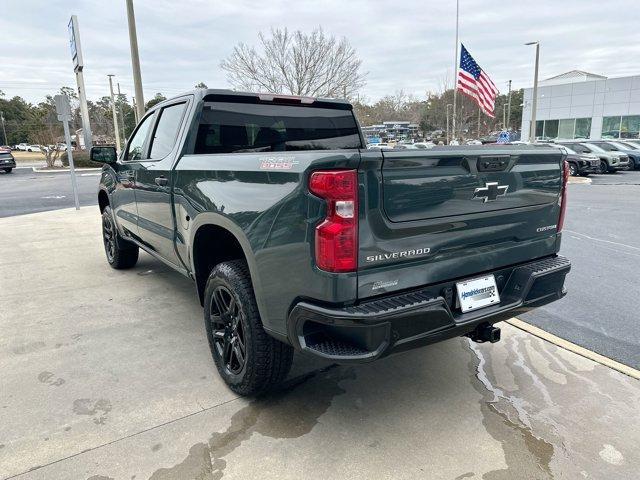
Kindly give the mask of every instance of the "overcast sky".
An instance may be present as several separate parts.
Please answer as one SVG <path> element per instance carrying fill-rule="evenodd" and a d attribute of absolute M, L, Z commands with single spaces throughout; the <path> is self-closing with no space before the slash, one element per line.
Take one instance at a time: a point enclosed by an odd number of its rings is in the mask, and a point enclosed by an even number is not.
<path fill-rule="evenodd" d="M 422 98 L 427 90 L 438 90 L 447 76 L 451 77 L 454 62 L 455 0 L 404 0 L 400 1 L 308 0 L 217 1 L 208 0 L 135 0 L 144 93 L 147 100 L 157 91 L 169 96 L 188 90 L 201 81 L 213 88 L 229 88 L 220 64 L 237 42 L 256 43 L 258 32 L 277 26 L 308 31 L 319 25 L 332 35 L 347 37 L 362 59 L 368 82 L 361 92 L 370 101 L 401 89 Z M 534 47 L 522 46 L 526 41 L 541 40 L 541 79 L 576 68 L 612 77 L 640 73 L 640 11 L 636 1 L 548 0 L 528 1 L 460 0 L 460 39 L 502 92 L 506 92 L 506 81 L 512 79 L 515 88 L 531 86 L 533 74 Z M 107 73 L 115 74 L 124 93 L 133 93 L 125 0 L 2 0 L 0 19 L 0 88 L 8 98 L 17 94 L 34 103 L 63 85 L 75 87 L 68 42 L 67 23 L 72 14 L 78 15 L 85 63 L 85 78 L 88 98 L 95 99 L 108 94 Z"/>

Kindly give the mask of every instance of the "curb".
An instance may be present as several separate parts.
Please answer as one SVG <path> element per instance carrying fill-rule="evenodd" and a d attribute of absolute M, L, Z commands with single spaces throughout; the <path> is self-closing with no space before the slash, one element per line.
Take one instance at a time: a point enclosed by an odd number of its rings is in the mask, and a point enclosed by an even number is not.
<path fill-rule="evenodd" d="M 43 169 L 43 167 L 31 167 L 33 172 L 36 173 L 66 173 L 70 172 L 70 168 L 52 169 Z M 95 172 L 100 171 L 103 169 L 95 167 L 90 168 L 75 168 L 74 170 L 77 172 Z"/>
<path fill-rule="evenodd" d="M 517 318 L 506 320 L 506 323 L 564 349 L 572 352 L 600 364 L 636 379 L 640 381 L 640 371 L 609 358 L 592 351 L 556 336 Z"/>

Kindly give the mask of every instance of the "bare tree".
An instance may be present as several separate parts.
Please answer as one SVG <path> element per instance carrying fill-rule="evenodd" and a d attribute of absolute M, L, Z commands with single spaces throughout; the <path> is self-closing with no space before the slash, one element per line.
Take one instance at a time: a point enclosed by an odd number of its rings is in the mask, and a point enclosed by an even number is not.
<path fill-rule="evenodd" d="M 34 133 L 33 137 L 40 146 L 40 151 L 45 158 L 46 166 L 50 168 L 55 166 L 55 164 L 61 153 L 58 147 L 58 143 L 61 135 L 60 129 L 55 125 L 43 123 Z"/>
<path fill-rule="evenodd" d="M 327 36 L 320 27 L 308 34 L 298 31 L 291 33 L 286 29 L 271 29 L 270 36 L 259 33 L 260 44 L 258 49 L 242 43 L 235 46 L 231 55 L 221 62 L 221 68 L 226 71 L 229 82 L 236 88 L 252 91 L 258 91 L 306 96 L 343 97 L 351 96 L 364 85 L 365 74 L 360 71 L 362 61 L 358 57 L 355 50 L 344 37 L 338 40 L 333 36 Z"/>

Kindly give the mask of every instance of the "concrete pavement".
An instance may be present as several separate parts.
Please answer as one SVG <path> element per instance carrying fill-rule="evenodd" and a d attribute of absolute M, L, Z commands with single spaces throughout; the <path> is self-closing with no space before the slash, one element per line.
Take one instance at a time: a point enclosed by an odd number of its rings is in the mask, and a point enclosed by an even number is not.
<path fill-rule="evenodd" d="M 504 324 L 502 343 L 478 346 L 460 338 L 359 367 L 340 367 L 300 356 L 283 392 L 263 400 L 238 399 L 219 380 L 206 343 L 201 311 L 192 283 L 143 253 L 136 269 L 116 272 L 108 267 L 101 246 L 97 207 L 63 210 L 0 219 L 0 242 L 13 248 L 0 252 L 0 287 L 3 291 L 0 312 L 0 478 L 41 479 L 83 479 L 358 478 L 511 479 L 582 478 L 635 479 L 640 466 L 640 382 Z"/>

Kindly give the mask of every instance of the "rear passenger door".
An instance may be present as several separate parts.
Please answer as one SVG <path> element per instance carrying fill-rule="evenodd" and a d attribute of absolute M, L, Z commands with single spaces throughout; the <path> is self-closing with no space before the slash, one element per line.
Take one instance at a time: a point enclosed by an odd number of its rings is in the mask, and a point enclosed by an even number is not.
<path fill-rule="evenodd" d="M 136 172 L 136 198 L 138 213 L 138 229 L 142 243 L 161 257 L 174 265 L 179 266 L 180 262 L 176 254 L 174 242 L 175 234 L 173 211 L 171 199 L 172 193 L 172 182 L 171 171 L 180 150 L 180 137 L 191 97 L 185 97 L 165 106 L 157 111 L 156 120 L 149 141 L 149 149 L 148 160 L 141 163 L 140 167 Z"/>

